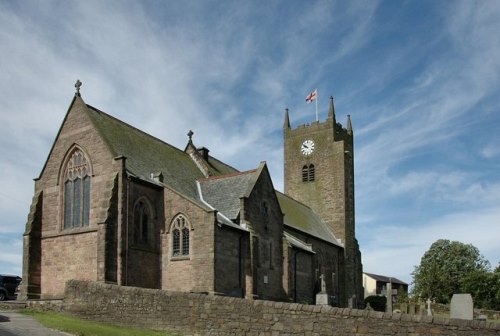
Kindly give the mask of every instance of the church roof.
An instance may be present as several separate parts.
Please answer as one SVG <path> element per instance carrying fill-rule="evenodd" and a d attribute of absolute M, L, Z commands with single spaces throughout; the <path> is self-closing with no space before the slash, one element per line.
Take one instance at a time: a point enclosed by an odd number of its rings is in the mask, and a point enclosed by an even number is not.
<path fill-rule="evenodd" d="M 276 193 L 282 210 L 284 214 L 284 224 L 289 227 L 308 234 L 320 239 L 339 246 L 343 246 L 341 242 L 335 237 L 331 230 L 323 220 L 309 207 L 282 193 L 277 191 Z"/>
<path fill-rule="evenodd" d="M 224 176 L 216 177 L 211 177 L 199 180 L 202 193 L 204 200 L 219 211 L 232 220 L 237 219 L 240 211 L 240 198 L 246 196 L 248 190 L 255 182 L 257 169 L 244 172 L 236 173 Z"/>
<path fill-rule="evenodd" d="M 151 173 L 162 172 L 164 179 L 163 183 L 192 199 L 198 199 L 195 180 L 203 177 L 202 173 L 187 154 L 173 146 L 117 119 L 87 104 L 90 118 L 108 145 L 114 156 L 126 156 L 126 166 L 128 172 L 142 179 L 152 181 Z M 210 159 L 213 174 L 223 174 L 236 171 L 235 169 L 210 156 Z"/>

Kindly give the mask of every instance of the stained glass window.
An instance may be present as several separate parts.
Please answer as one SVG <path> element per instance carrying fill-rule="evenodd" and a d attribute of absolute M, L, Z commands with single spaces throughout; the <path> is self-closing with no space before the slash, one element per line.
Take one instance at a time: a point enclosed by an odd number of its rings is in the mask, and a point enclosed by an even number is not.
<path fill-rule="evenodd" d="M 65 172 L 64 195 L 64 227 L 65 229 L 89 226 L 90 199 L 90 166 L 85 156 L 81 150 L 75 149 L 72 153 L 67 163 Z"/>
<path fill-rule="evenodd" d="M 141 199 L 136 205 L 134 209 L 134 243 L 141 244 L 151 244 L 152 231 L 151 233 L 152 227 L 151 218 L 149 207 Z"/>
<path fill-rule="evenodd" d="M 179 256 L 180 254 L 180 230 L 178 229 L 174 229 L 173 232 L 173 256 Z"/>
<path fill-rule="evenodd" d="M 186 219 L 183 215 L 178 215 L 174 220 L 173 224 L 172 237 L 172 256 L 188 256 L 190 253 L 190 229 Z"/>

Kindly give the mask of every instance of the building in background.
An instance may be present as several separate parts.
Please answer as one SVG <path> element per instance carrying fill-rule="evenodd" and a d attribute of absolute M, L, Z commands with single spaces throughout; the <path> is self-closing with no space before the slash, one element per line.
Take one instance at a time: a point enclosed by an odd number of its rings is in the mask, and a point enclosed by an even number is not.
<path fill-rule="evenodd" d="M 392 284 L 392 294 L 393 302 L 395 302 L 396 297 L 403 294 L 408 296 L 408 284 L 396 278 L 380 275 L 373 274 L 364 272 L 363 276 L 364 296 L 365 298 L 369 296 L 376 295 L 386 296 L 387 290 L 387 283 Z"/>

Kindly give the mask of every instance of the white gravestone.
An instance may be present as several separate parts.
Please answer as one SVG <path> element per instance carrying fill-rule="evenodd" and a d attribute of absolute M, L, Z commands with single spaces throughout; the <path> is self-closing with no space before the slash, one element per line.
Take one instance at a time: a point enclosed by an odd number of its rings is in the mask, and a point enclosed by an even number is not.
<path fill-rule="evenodd" d="M 432 316 L 431 304 L 432 302 L 430 299 L 430 298 L 426 301 L 427 305 L 427 316 Z"/>
<path fill-rule="evenodd" d="M 450 318 L 456 319 L 473 320 L 473 302 L 472 298 L 470 294 L 454 294 L 451 300 L 450 309 Z"/>
<path fill-rule="evenodd" d="M 326 291 L 326 285 L 325 281 L 324 276 L 322 273 L 320 277 L 321 285 L 321 292 L 317 293 L 316 296 L 316 305 L 329 305 L 329 297 L 327 292 Z"/>

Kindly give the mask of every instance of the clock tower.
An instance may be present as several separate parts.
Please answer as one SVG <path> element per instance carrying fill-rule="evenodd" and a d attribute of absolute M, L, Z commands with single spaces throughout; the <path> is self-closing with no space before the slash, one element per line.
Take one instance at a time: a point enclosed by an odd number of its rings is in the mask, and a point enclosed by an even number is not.
<path fill-rule="evenodd" d="M 333 97 L 330 97 L 330 103 L 328 116 L 325 122 L 316 121 L 293 129 L 290 126 L 288 108 L 285 112 L 284 133 L 284 193 L 312 208 L 331 229 L 344 246 L 344 272 L 345 298 L 351 298 L 356 297 L 358 301 L 363 299 L 361 255 L 355 233 L 354 184 L 354 161 L 353 132 L 349 114 L 347 118 L 346 128 L 336 121 Z"/>

